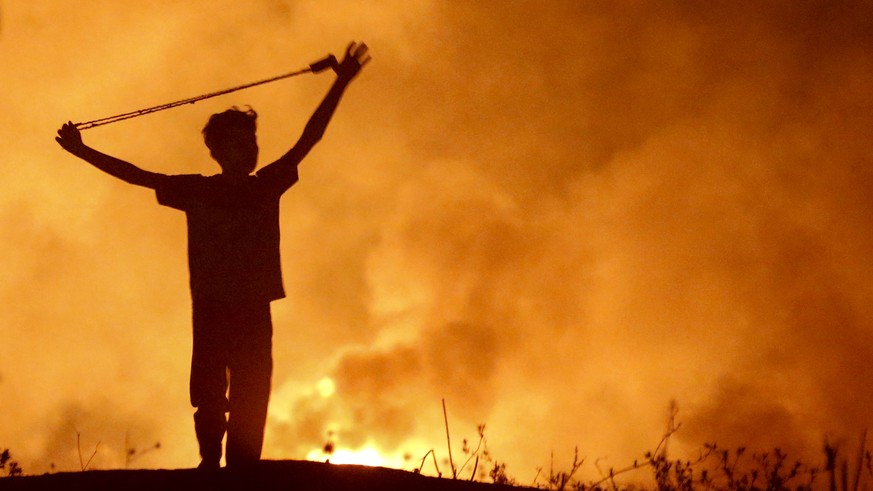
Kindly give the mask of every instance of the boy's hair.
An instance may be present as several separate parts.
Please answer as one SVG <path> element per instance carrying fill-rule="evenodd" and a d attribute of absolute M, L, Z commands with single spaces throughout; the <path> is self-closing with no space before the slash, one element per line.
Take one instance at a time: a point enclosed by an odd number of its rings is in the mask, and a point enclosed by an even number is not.
<path fill-rule="evenodd" d="M 234 106 L 224 112 L 213 114 L 209 119 L 202 131 L 205 143 L 208 148 L 213 149 L 215 144 L 228 138 L 233 132 L 241 130 L 251 131 L 253 134 L 256 130 L 256 125 L 257 113 L 250 107 L 244 111 Z"/>

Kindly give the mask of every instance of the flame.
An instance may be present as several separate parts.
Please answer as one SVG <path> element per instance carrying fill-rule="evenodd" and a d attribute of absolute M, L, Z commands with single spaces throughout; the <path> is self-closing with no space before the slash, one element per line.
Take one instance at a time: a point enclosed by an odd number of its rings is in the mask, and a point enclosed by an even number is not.
<path fill-rule="evenodd" d="M 342 448 L 336 449 L 333 453 L 327 456 L 330 463 L 337 464 L 348 464 L 369 466 L 376 467 L 390 466 L 387 458 L 380 453 L 373 445 L 369 444 L 357 450 Z M 307 454 L 307 460 L 314 461 L 320 461 L 325 459 L 325 454 L 322 449 L 316 449 Z"/>

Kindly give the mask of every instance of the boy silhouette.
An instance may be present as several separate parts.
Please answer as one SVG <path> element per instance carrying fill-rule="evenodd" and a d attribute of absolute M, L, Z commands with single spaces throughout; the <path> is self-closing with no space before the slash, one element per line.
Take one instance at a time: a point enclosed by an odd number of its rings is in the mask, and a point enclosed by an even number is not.
<path fill-rule="evenodd" d="M 60 127 L 56 140 L 64 149 L 101 170 L 128 183 L 154 189 L 159 204 L 185 211 L 188 225 L 188 254 L 193 316 L 193 349 L 190 379 L 190 395 L 201 458 L 200 469 L 218 469 L 222 453 L 222 439 L 227 431 L 226 464 L 233 468 L 246 467 L 260 460 L 269 397 L 272 368 L 272 326 L 270 302 L 285 297 L 281 273 L 279 242 L 279 199 L 298 179 L 297 166 L 322 137 L 344 91 L 369 58 L 366 44 L 349 44 L 341 63 L 331 56 L 331 64 L 337 78 L 309 121 L 297 143 L 280 158 L 252 175 L 257 163 L 256 112 L 234 108 L 211 116 L 203 131 L 205 143 L 222 171 L 215 175 L 167 175 L 146 171 L 132 164 L 102 153 L 84 144 L 78 129 L 70 122 Z"/>

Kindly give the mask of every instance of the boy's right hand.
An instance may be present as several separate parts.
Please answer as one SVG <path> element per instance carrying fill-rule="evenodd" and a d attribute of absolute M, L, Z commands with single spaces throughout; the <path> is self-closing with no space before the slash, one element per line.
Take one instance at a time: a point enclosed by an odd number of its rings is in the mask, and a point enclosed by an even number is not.
<path fill-rule="evenodd" d="M 69 152 L 75 154 L 85 146 L 82 140 L 80 132 L 71 121 L 64 124 L 57 132 L 58 135 L 55 139 L 60 145 L 62 147 Z"/>
<path fill-rule="evenodd" d="M 354 78 L 365 64 L 369 62 L 371 58 L 368 53 L 368 47 L 364 42 L 358 43 L 353 41 L 348 46 L 345 55 L 340 63 L 333 66 L 333 68 L 339 78 L 348 81 Z"/>

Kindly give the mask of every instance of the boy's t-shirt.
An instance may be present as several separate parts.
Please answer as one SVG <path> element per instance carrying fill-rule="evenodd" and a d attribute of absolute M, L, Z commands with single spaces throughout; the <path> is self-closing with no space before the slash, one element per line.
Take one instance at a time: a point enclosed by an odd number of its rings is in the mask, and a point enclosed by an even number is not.
<path fill-rule="evenodd" d="M 155 190 L 159 204 L 185 211 L 187 217 L 188 233 L 188 254 L 191 293 L 193 302 L 226 301 L 270 301 L 285 297 L 282 278 L 280 254 L 279 201 L 281 196 L 298 178 L 295 167 L 293 175 L 273 176 L 268 167 L 254 175 L 235 181 L 221 174 L 212 176 L 192 175 L 165 176 Z"/>

